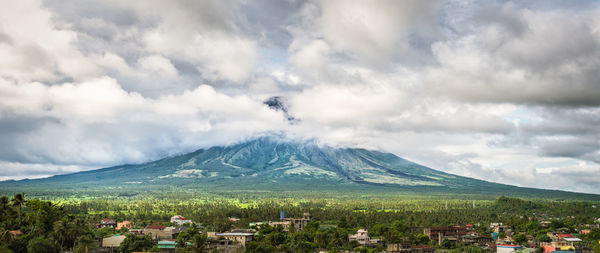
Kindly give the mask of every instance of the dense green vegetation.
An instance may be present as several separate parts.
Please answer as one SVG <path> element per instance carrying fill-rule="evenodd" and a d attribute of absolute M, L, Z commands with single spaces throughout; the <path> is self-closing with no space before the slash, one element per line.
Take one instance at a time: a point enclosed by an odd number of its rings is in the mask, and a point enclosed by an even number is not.
<path fill-rule="evenodd" d="M 378 238 L 387 243 L 407 242 L 414 244 L 435 244 L 422 234 L 422 227 L 474 224 L 479 232 L 486 234 L 491 232 L 488 226 L 490 222 L 502 222 L 514 227 L 516 231 L 532 235 L 541 241 L 549 241 L 546 232 L 559 231 L 574 233 L 584 225 L 594 223 L 600 215 L 600 208 L 595 208 L 596 202 L 584 201 L 528 200 L 504 197 L 493 200 L 437 199 L 433 197 L 382 196 L 378 197 L 370 196 L 351 198 L 320 198 L 315 196 L 299 198 L 273 196 L 269 198 L 259 194 L 220 195 L 197 195 L 181 193 L 177 195 L 151 197 L 143 196 L 118 196 L 102 198 L 52 198 L 51 201 L 34 199 L 23 194 L 17 194 L 11 197 L 0 197 L 0 252 L 56 252 L 62 249 L 73 249 L 77 252 L 86 252 L 96 247 L 96 239 L 125 231 L 115 231 L 111 229 L 95 229 L 92 225 L 105 218 L 134 221 L 136 228 L 159 222 L 166 223 L 172 215 L 182 215 L 202 225 L 202 230 L 223 232 L 235 227 L 247 228 L 249 222 L 279 220 L 279 210 L 285 210 L 290 217 L 300 216 L 305 212 L 310 212 L 313 218 L 305 230 L 288 233 L 283 232 L 280 227 L 261 227 L 255 241 L 247 245 L 247 252 L 271 252 L 275 251 L 304 252 L 308 249 L 346 250 L 356 248 L 355 242 L 349 242 L 347 236 L 360 228 L 368 228 L 370 236 Z M 178 246 L 182 251 L 199 252 L 206 239 L 198 229 L 179 234 Z M 155 248 L 150 238 L 129 236 L 120 249 L 125 252 Z M 582 237 L 590 247 L 598 247 L 593 243 L 600 240 L 600 231 L 593 229 L 590 234 Z M 9 231 L 19 230 L 24 234 L 14 237 Z M 543 227 L 540 221 L 551 221 L 549 227 Z M 230 222 L 229 217 L 240 218 L 239 222 Z M 454 248 L 457 246 L 444 244 L 440 247 Z M 517 237 L 519 243 L 523 243 L 523 238 Z M 466 247 L 458 250 L 476 250 Z"/>
<path fill-rule="evenodd" d="M 11 198 L 4 196 L 0 196 L 0 233 L 1 237 L 0 244 L 0 252 L 57 252 L 61 249 L 71 249 L 75 248 L 75 252 L 86 252 L 85 249 L 96 246 L 86 241 L 93 237 L 93 230 L 88 225 L 83 216 L 76 217 L 75 215 L 69 213 L 68 207 L 63 205 L 60 206 L 48 201 L 36 200 L 38 199 L 27 200 L 25 193 L 20 193 Z M 9 231 L 20 231 L 22 235 L 12 233 Z"/>

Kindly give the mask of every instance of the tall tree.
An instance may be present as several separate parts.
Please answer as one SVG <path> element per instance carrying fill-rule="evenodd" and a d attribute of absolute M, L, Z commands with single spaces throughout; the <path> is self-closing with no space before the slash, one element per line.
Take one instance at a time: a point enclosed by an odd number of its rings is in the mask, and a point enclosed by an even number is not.
<path fill-rule="evenodd" d="M 79 238 L 74 248 L 74 252 L 77 253 L 88 253 L 92 250 L 93 250 L 99 247 L 97 243 L 92 237 L 88 235 L 84 235 Z"/>
<path fill-rule="evenodd" d="M 54 223 L 53 230 L 54 230 L 55 238 L 58 242 L 60 245 L 62 250 L 65 246 L 65 242 L 69 239 L 71 233 L 71 229 L 69 225 L 69 221 L 64 219 L 58 221 Z"/>
<path fill-rule="evenodd" d="M 154 243 L 150 235 L 140 236 L 136 236 L 132 234 L 128 234 L 125 239 L 121 244 L 119 250 L 121 252 L 128 253 L 140 251 L 145 251 L 151 249 L 154 245 Z"/>
<path fill-rule="evenodd" d="M 192 252 L 199 253 L 203 252 L 205 248 L 206 241 L 207 239 L 206 234 L 196 234 L 191 238 L 192 244 L 190 248 L 191 248 Z"/>
<path fill-rule="evenodd" d="M 13 197 L 11 201 L 13 206 L 17 207 L 18 209 L 19 224 L 21 221 L 22 207 L 26 204 L 26 197 L 25 193 L 18 193 Z"/>
<path fill-rule="evenodd" d="M 27 251 L 29 252 L 44 253 L 53 253 L 56 251 L 53 244 L 42 236 L 38 237 L 30 240 L 27 245 Z"/>
<path fill-rule="evenodd" d="M 9 218 L 5 217 L 7 215 L 9 206 L 9 200 L 7 196 L 0 196 L 0 219 L 2 220 L 6 220 Z"/>
<path fill-rule="evenodd" d="M 7 196 L 0 196 L 0 209 L 4 210 L 5 209 L 8 207 L 9 201 Z"/>

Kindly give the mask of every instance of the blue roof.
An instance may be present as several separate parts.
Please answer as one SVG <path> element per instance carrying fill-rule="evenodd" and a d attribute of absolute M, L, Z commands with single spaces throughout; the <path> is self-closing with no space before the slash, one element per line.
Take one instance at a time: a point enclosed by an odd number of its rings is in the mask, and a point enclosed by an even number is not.
<path fill-rule="evenodd" d="M 497 245 L 497 247 L 506 248 L 522 248 L 522 246 L 518 245 Z"/>

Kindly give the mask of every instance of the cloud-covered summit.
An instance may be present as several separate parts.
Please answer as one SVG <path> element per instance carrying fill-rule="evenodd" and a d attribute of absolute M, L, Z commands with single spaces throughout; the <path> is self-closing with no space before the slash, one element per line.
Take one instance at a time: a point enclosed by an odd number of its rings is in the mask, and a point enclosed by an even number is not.
<path fill-rule="evenodd" d="M 272 133 L 298 139 L 314 139 L 330 145 L 360 147 L 384 150 L 439 170 L 509 184 L 600 193 L 597 176 L 600 172 L 600 45 L 600 5 L 594 1 L 389 1 L 197 1 L 87 1 L 28 0 L 2 3 L 0 15 L 0 179 L 38 177 L 124 163 L 137 163 L 214 145 L 225 145 Z M 285 109 L 273 110 L 279 103 L 285 102 Z"/>

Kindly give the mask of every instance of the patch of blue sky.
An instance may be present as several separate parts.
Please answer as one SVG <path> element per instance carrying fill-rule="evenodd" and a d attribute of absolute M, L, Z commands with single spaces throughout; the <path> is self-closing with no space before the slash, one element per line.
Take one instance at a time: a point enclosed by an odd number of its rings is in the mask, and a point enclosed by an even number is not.
<path fill-rule="evenodd" d="M 523 124 L 531 124 L 536 123 L 541 121 L 540 117 L 533 111 L 530 109 L 524 106 L 519 106 L 517 109 L 509 113 L 502 116 L 502 118 L 514 123 L 518 125 Z"/>

